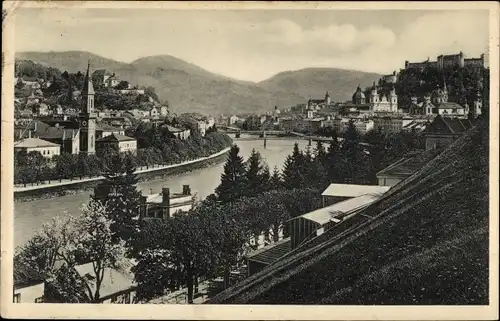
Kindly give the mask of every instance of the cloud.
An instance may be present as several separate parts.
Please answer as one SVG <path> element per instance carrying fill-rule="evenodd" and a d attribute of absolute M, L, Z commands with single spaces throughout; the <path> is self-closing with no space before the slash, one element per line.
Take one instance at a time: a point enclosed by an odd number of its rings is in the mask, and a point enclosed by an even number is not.
<path fill-rule="evenodd" d="M 447 11 L 423 13 L 414 16 L 392 13 L 379 16 L 366 11 L 358 13 L 315 12 L 315 16 L 300 14 L 281 13 L 272 11 L 246 13 L 242 11 L 163 11 L 71 10 L 52 10 L 25 12 L 16 23 L 16 50 L 38 50 L 43 51 L 86 50 L 115 60 L 131 61 L 142 56 L 169 54 L 196 64 L 211 71 L 240 79 L 258 81 L 282 71 L 313 67 L 329 67 L 351 69 L 382 73 L 388 73 L 403 67 L 405 60 L 418 61 L 428 58 L 435 59 L 438 54 L 463 51 L 470 58 L 487 51 L 488 35 L 488 11 Z"/>
<path fill-rule="evenodd" d="M 394 44 L 396 37 L 392 30 L 383 27 L 373 26 L 364 29 L 360 29 L 351 24 L 331 24 L 324 26 L 316 26 L 309 29 L 305 29 L 293 21 L 280 19 L 268 23 L 261 26 L 257 29 L 259 33 L 263 35 L 262 40 L 268 43 L 273 43 L 276 45 L 283 45 L 291 47 L 304 46 L 313 48 L 317 47 L 328 48 L 330 52 L 348 52 L 368 46 L 378 45 L 377 46 L 389 47 Z"/>

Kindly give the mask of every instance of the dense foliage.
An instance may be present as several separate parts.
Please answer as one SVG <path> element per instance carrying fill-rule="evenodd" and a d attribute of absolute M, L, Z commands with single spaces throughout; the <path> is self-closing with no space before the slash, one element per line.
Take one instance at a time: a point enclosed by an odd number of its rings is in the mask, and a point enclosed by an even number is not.
<path fill-rule="evenodd" d="M 46 280 L 45 298 L 46 302 L 87 303 L 95 303 L 99 301 L 101 287 L 103 280 L 104 270 L 110 268 L 119 268 L 124 257 L 125 249 L 123 242 L 112 242 L 113 234 L 111 227 L 113 221 L 107 217 L 105 207 L 98 202 L 93 201 L 82 207 L 82 215 L 76 218 L 68 216 L 54 218 L 52 222 L 44 225 L 27 244 L 17 250 L 14 259 L 14 271 L 18 271 L 15 276 L 17 282 L 30 282 L 29 278 L 35 276 L 39 280 Z M 86 263 L 91 264 L 96 276 L 79 275 L 73 267 Z"/>
<path fill-rule="evenodd" d="M 204 137 L 194 132 L 187 140 L 182 140 L 175 137 L 165 128 L 143 132 L 138 128 L 134 134 L 138 141 L 139 148 L 136 153 L 128 155 L 135 166 L 148 168 L 160 165 L 168 165 L 208 156 L 229 147 L 232 140 L 225 134 L 212 131 Z M 101 176 L 105 173 L 113 157 L 117 152 L 111 148 L 100 149 L 96 155 L 87 155 L 83 154 L 75 155 L 65 153 L 55 156 L 50 160 L 44 157 L 38 152 L 19 152 L 15 154 L 14 163 L 14 178 L 15 184 L 37 184 L 65 179 L 72 179 Z M 151 139 L 150 144 L 147 139 Z"/>

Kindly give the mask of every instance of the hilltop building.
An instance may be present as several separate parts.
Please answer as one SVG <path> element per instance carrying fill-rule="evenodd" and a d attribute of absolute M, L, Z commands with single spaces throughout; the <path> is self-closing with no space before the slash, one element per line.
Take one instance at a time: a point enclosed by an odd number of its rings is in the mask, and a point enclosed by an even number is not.
<path fill-rule="evenodd" d="M 458 54 L 444 55 L 440 55 L 437 57 L 437 61 L 430 61 L 430 58 L 427 58 L 427 60 L 422 62 L 413 62 L 405 61 L 405 69 L 413 69 L 422 71 L 426 68 L 435 68 L 441 71 L 443 69 L 456 67 L 460 68 L 469 67 L 477 68 L 485 66 L 484 55 L 485 54 L 481 54 L 479 58 L 465 58 L 463 52 L 459 52 Z"/>
<path fill-rule="evenodd" d="M 450 116 L 464 118 L 468 118 L 470 113 L 477 117 L 481 114 L 482 100 L 481 96 L 479 92 L 474 102 L 474 109 L 471 110 L 465 99 L 463 106 L 455 102 L 450 102 L 448 99 L 448 91 L 445 81 L 442 88 L 438 86 L 431 94 L 424 95 L 423 100 L 424 101 L 418 102 L 418 97 L 411 97 L 410 105 L 408 108 L 409 115 L 425 115 L 430 116 L 435 115 Z"/>
<path fill-rule="evenodd" d="M 397 76 L 398 76 L 396 71 L 393 71 L 393 73 L 388 75 L 384 75 L 382 78 L 382 81 L 385 83 L 389 84 L 393 84 L 397 83 Z"/>

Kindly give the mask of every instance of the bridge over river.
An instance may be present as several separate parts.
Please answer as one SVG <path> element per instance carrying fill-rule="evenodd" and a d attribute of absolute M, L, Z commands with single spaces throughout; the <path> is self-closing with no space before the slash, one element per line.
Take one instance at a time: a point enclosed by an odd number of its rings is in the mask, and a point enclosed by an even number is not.
<path fill-rule="evenodd" d="M 223 131 L 229 134 L 241 134 L 253 136 L 258 136 L 258 138 L 264 140 L 276 138 L 284 139 L 289 138 L 299 138 L 303 140 L 309 141 L 309 145 L 312 141 L 316 142 L 317 141 L 328 142 L 332 141 L 332 137 L 326 137 L 310 135 L 306 135 L 301 133 L 291 131 L 271 130 L 244 130 L 236 127 L 226 126 L 219 126 L 218 128 Z M 342 141 L 342 138 L 338 138 L 338 141 Z M 248 140 L 250 138 L 245 138 Z"/>

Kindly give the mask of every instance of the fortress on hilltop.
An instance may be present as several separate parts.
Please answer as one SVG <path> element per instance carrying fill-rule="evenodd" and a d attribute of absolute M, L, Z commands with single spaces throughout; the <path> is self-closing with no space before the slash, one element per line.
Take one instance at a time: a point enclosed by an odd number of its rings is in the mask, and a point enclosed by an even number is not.
<path fill-rule="evenodd" d="M 457 67 L 461 68 L 466 67 L 484 67 L 485 63 L 484 58 L 484 54 L 481 54 L 479 58 L 466 58 L 461 50 L 458 54 L 444 55 L 440 55 L 437 57 L 437 61 L 432 61 L 428 58 L 422 62 L 413 62 L 405 61 L 405 69 L 418 69 L 422 70 L 426 68 L 436 68 L 441 71 L 442 70 L 451 67 Z"/>

